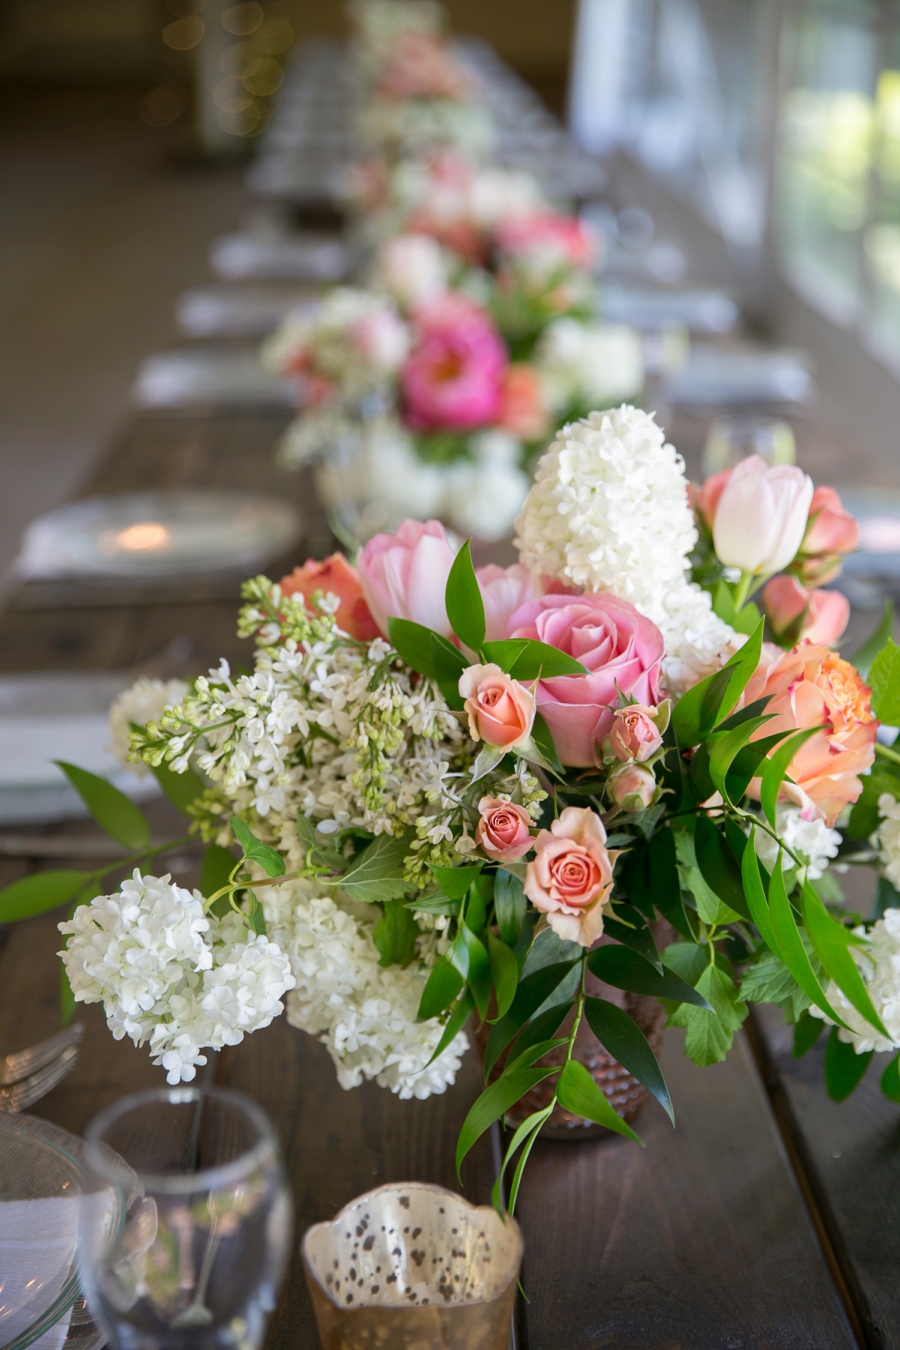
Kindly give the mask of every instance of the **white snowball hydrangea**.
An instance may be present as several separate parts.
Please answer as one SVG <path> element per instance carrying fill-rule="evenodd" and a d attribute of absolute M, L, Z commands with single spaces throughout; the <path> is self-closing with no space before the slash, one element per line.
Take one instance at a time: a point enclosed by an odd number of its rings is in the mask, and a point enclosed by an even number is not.
<path fill-rule="evenodd" d="M 640 338 L 634 330 L 624 325 L 585 324 L 573 318 L 563 317 L 550 324 L 541 339 L 536 354 L 536 363 L 540 373 L 545 399 L 550 409 L 562 411 L 574 404 L 599 407 L 637 394 L 644 384 L 644 366 Z"/>
<path fill-rule="evenodd" d="M 151 772 L 146 765 L 128 760 L 129 740 L 132 725 L 146 726 L 150 721 L 158 721 L 165 708 L 179 704 L 188 691 L 188 684 L 181 679 L 162 680 L 143 677 L 123 692 L 111 706 L 109 714 L 110 749 L 116 760 L 124 767 L 139 776 L 148 776 Z"/>
<path fill-rule="evenodd" d="M 832 980 L 825 993 L 833 1008 L 851 1030 L 838 1029 L 838 1038 L 854 1046 L 856 1053 L 862 1054 L 871 1050 L 886 1051 L 900 1047 L 900 909 L 893 908 L 887 910 L 868 933 L 861 927 L 854 930 L 858 936 L 868 936 L 868 946 L 863 949 L 856 947 L 850 949 L 860 968 L 873 1004 L 891 1038 L 884 1037 L 862 1017 Z M 813 1006 L 809 1010 L 813 1016 L 829 1021 L 825 1014 Z"/>
<path fill-rule="evenodd" d="M 234 912 L 221 919 L 205 914 L 203 896 L 176 886 L 169 877 L 142 876 L 137 869 L 114 896 L 99 896 L 76 910 L 72 919 L 58 926 L 70 939 L 61 954 L 76 1002 L 103 1002 L 109 1028 L 117 1040 L 129 1035 L 137 1047 L 149 1043 L 154 1062 L 166 1070 L 170 1084 L 194 1079 L 197 1066 L 207 1064 L 202 1049 L 238 1044 L 246 1034 L 267 1026 L 283 1010 L 282 995 L 295 985 L 288 958 L 267 936 L 254 934 Z"/>
<path fill-rule="evenodd" d="M 887 879 L 895 888 L 900 889 L 900 804 L 890 793 L 882 793 L 878 800 L 878 809 L 881 822 L 879 828 L 872 837 L 872 845 L 879 849 L 880 859 L 884 867 L 884 873 Z"/>
<path fill-rule="evenodd" d="M 663 670 L 667 686 L 676 694 L 719 666 L 745 640 L 713 614 L 709 595 L 686 578 L 687 560 L 697 538 L 682 459 L 649 414 L 627 404 L 564 426 L 542 457 L 516 529 L 522 563 L 536 573 L 558 578 L 592 591 L 608 591 L 631 602 L 661 629 L 667 647 Z"/>
<path fill-rule="evenodd" d="M 807 877 L 811 880 L 818 880 L 828 868 L 829 860 L 837 856 L 841 835 L 837 830 L 830 829 L 821 818 L 806 820 L 802 817 L 800 807 L 787 803 L 778 803 L 776 810 L 776 825 L 777 833 L 784 843 L 807 860 Z M 770 872 L 774 868 L 778 853 L 778 846 L 775 840 L 763 830 L 756 829 L 756 853 Z M 782 859 L 782 869 L 787 870 L 793 866 L 793 860 L 786 851 Z"/>
<path fill-rule="evenodd" d="M 381 967 L 372 935 L 381 911 L 367 905 L 320 896 L 299 881 L 267 889 L 263 899 L 268 930 L 289 955 L 296 985 L 288 998 L 288 1022 L 323 1041 L 333 1059 L 341 1086 L 348 1090 L 369 1078 L 404 1098 L 425 1098 L 452 1085 L 468 1042 L 462 1031 L 433 1064 L 427 1065 L 444 1031 L 438 1021 L 416 1022 L 417 1007 L 437 952 L 434 932 L 425 932 L 418 941 L 420 956 L 407 967 Z"/>

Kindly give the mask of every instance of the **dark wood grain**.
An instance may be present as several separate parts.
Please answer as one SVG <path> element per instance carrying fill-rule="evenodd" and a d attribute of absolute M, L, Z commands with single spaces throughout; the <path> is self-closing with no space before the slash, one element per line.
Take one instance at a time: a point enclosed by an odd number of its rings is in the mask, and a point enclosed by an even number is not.
<path fill-rule="evenodd" d="M 849 1350 L 857 1343 L 832 1282 L 743 1041 L 739 1039 L 725 1063 L 700 1071 L 682 1057 L 683 1034 L 668 1032 L 660 1059 L 675 1103 L 677 1127 L 674 1131 L 661 1109 L 651 1102 L 635 1123 L 646 1149 L 617 1138 L 582 1144 L 538 1143 L 532 1155 L 518 1206 L 526 1240 L 524 1342 L 528 1350 L 647 1350 Z"/>
<path fill-rule="evenodd" d="M 826 1234 L 859 1312 L 867 1346 L 875 1350 L 896 1350 L 900 1345 L 900 1189 L 900 1110 L 880 1093 L 879 1078 L 890 1056 L 875 1056 L 862 1083 L 848 1100 L 839 1104 L 828 1099 L 823 1078 L 824 1037 L 802 1060 L 792 1058 L 792 1029 L 785 1026 L 776 1008 L 764 1007 L 756 1010 L 771 1091 L 783 1126 L 797 1154 Z"/>

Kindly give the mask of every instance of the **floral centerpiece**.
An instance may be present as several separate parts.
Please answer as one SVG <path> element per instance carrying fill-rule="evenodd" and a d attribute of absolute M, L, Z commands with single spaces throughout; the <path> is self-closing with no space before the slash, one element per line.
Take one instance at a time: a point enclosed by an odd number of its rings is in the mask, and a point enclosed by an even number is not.
<path fill-rule="evenodd" d="M 512 1136 L 506 1162 L 521 1148 L 509 1203 L 532 1143 L 555 1107 L 636 1138 L 574 1052 L 583 1027 L 673 1115 L 664 1078 L 642 1028 L 589 981 L 661 1000 L 670 1025 L 685 1028 L 685 1052 L 700 1066 L 723 1059 L 753 1000 L 779 1004 L 802 1052 L 828 1024 L 827 1087 L 846 1096 L 876 1051 L 900 1047 L 900 908 L 866 923 L 846 910 L 828 864 L 851 857 L 882 868 L 882 903 L 900 906 L 900 755 L 877 743 L 878 715 L 900 721 L 900 651 L 883 631 L 858 658 L 869 679 L 832 649 L 820 589 L 788 620 L 774 576 L 821 580 L 854 542 L 853 524 L 830 488 L 817 491 L 802 470 L 750 460 L 689 496 L 681 459 L 647 414 L 625 406 L 564 426 L 543 458 L 518 525 L 519 564 L 474 570 L 467 545 L 455 551 L 438 522 L 411 522 L 369 541 L 356 558 L 310 562 L 277 585 L 261 577 L 247 583 L 239 630 L 257 641 L 253 671 L 233 676 L 226 664 L 179 690 L 142 684 L 119 700 L 114 724 L 132 723 L 129 759 L 149 767 L 207 845 L 198 890 L 147 873 L 154 853 L 142 813 L 101 779 L 64 765 L 95 817 L 133 852 L 134 877 L 105 895 L 101 873 L 43 872 L 0 893 L 2 920 L 73 901 L 62 956 L 75 1001 L 102 1002 L 113 1034 L 147 1046 L 173 1082 L 193 1077 L 206 1048 L 235 1043 L 279 1013 L 326 1044 L 346 1088 L 370 1078 L 407 1098 L 441 1091 L 455 1078 L 470 1021 L 483 1024 L 487 1084 L 460 1134 L 458 1162 L 482 1132 L 542 1082 L 549 1098 Z M 750 595 L 762 585 L 783 645 L 767 643 Z M 900 1100 L 896 1054 L 882 1076 L 885 1092 Z"/>

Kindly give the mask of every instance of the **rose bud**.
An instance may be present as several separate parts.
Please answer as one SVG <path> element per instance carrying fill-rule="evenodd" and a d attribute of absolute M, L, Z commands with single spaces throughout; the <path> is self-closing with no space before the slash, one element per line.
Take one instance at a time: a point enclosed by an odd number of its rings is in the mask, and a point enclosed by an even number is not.
<path fill-rule="evenodd" d="M 521 744 L 531 733 L 535 715 L 535 698 L 525 687 L 494 664 L 475 664 L 465 669 L 459 679 L 459 692 L 465 701 L 464 707 L 468 717 L 470 733 L 473 740 L 484 740 L 487 744 L 509 749 Z"/>
<path fill-rule="evenodd" d="M 646 761 L 662 744 L 662 736 L 656 720 L 656 709 L 640 704 L 635 704 L 618 709 L 615 713 L 609 737 L 611 752 L 621 761 L 633 760 Z"/>
<path fill-rule="evenodd" d="M 740 461 L 732 471 L 719 499 L 713 527 L 713 537 L 716 554 L 722 563 L 748 574 L 767 574 L 781 571 L 794 559 L 802 542 L 813 491 L 812 480 L 797 467 L 789 465 L 769 466 L 760 456 L 751 456 Z"/>
<path fill-rule="evenodd" d="M 850 609 L 849 600 L 839 592 L 830 590 L 807 590 L 795 576 L 781 575 L 770 580 L 763 590 L 762 599 L 768 621 L 776 638 L 782 646 L 794 646 L 803 639 L 826 646 L 833 646 L 845 631 L 849 618 Z"/>
<path fill-rule="evenodd" d="M 486 796 L 479 803 L 480 818 L 476 830 L 475 841 L 489 857 L 502 862 L 510 862 L 519 859 L 529 850 L 533 842 L 530 832 L 532 821 L 527 811 L 522 807 L 505 800 Z"/>
<path fill-rule="evenodd" d="M 639 811 L 652 805 L 657 795 L 657 784 L 652 770 L 641 764 L 632 762 L 626 765 L 611 777 L 608 784 L 609 795 L 615 804 L 623 810 L 629 812 Z"/>
<path fill-rule="evenodd" d="M 837 491 L 833 487 L 823 486 L 815 489 L 810 505 L 808 523 L 801 547 L 803 555 L 844 554 L 854 551 L 858 545 L 859 531 L 857 521 L 843 506 Z"/>
<path fill-rule="evenodd" d="M 603 932 L 603 906 L 611 894 L 615 859 L 618 855 L 606 849 L 606 832 L 600 817 L 588 808 L 567 807 L 552 824 L 550 831 L 541 830 L 534 843 L 536 858 L 528 863 L 524 891 L 537 909 L 547 914 L 548 924 L 560 938 L 589 947 Z"/>

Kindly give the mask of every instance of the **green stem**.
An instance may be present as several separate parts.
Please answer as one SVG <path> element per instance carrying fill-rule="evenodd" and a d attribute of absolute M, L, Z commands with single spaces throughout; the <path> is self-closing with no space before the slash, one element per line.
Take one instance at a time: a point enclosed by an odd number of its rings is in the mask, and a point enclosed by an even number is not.
<path fill-rule="evenodd" d="M 900 752 L 890 747 L 885 746 L 876 740 L 875 745 L 875 753 L 900 765 Z"/>
<path fill-rule="evenodd" d="M 741 808 L 732 807 L 732 813 L 736 816 L 746 820 L 760 828 L 776 841 L 782 849 L 790 855 L 798 867 L 805 867 L 806 863 L 788 846 L 768 824 L 765 820 L 751 812 L 746 811 Z"/>
<path fill-rule="evenodd" d="M 753 573 L 746 573 L 742 572 L 741 577 L 737 585 L 734 595 L 734 602 L 735 610 L 738 614 L 743 607 L 747 599 L 754 577 Z"/>

